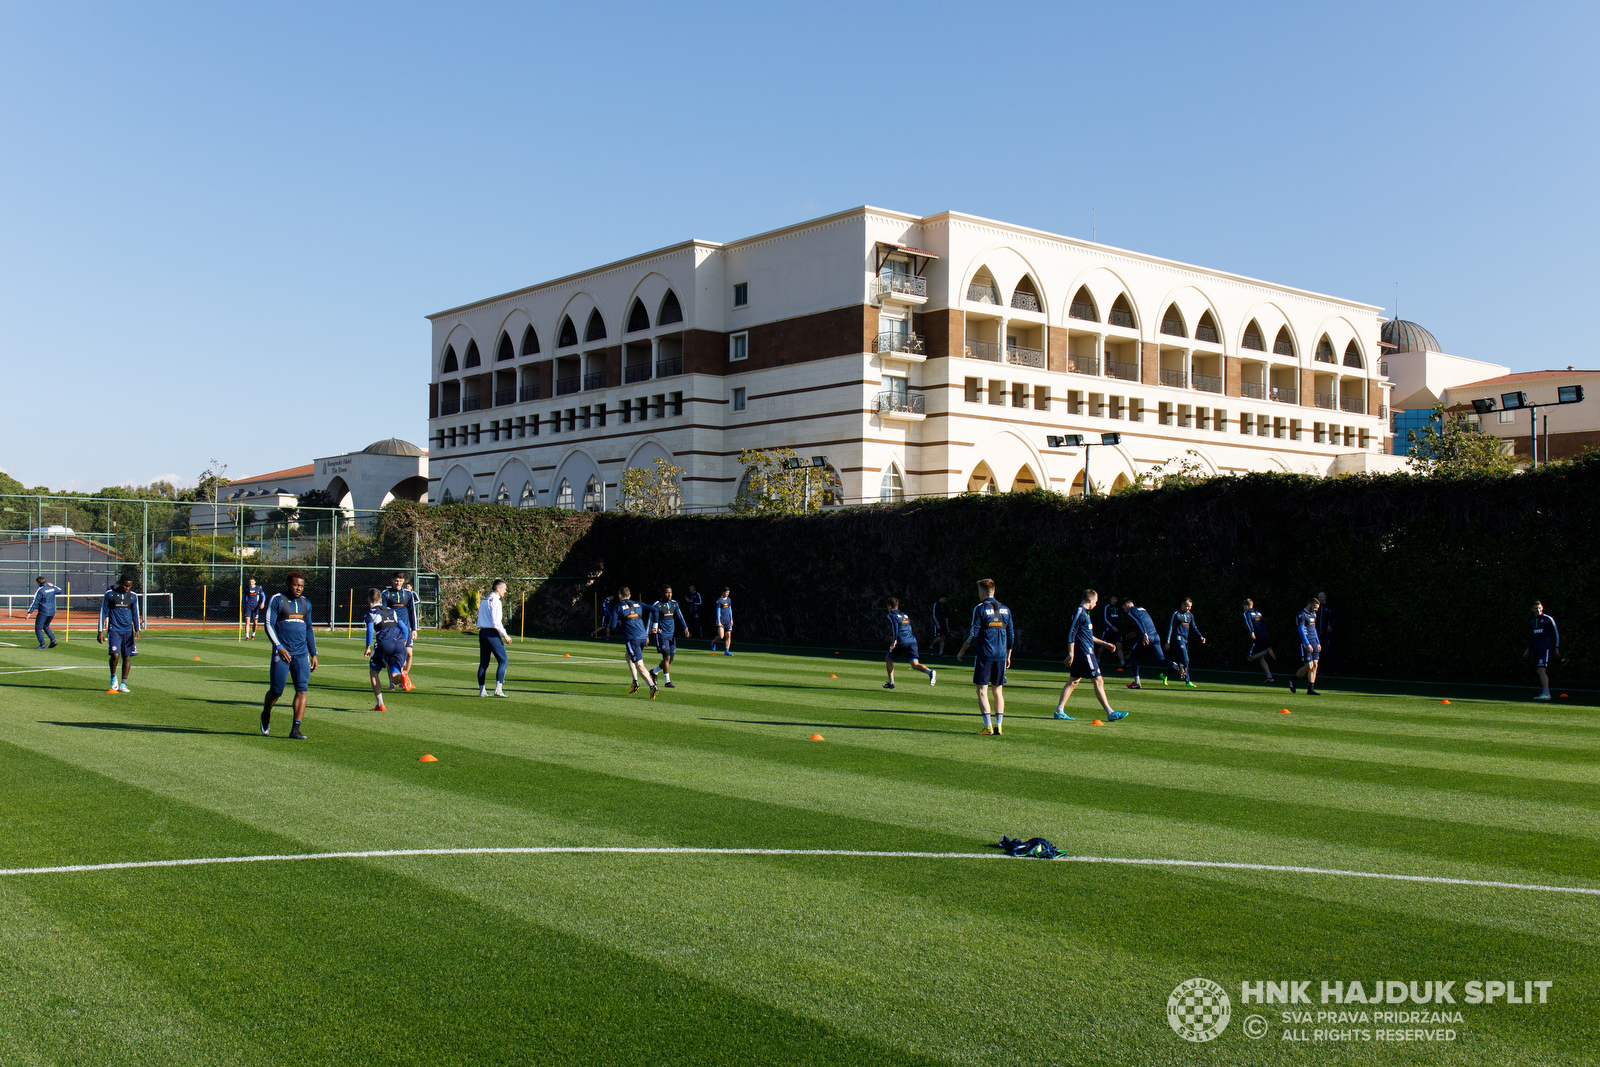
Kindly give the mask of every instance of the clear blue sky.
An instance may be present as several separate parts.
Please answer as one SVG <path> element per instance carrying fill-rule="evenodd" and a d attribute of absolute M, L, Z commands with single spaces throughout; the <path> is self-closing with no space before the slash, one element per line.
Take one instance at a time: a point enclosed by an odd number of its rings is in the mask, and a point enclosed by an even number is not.
<path fill-rule="evenodd" d="M 5 401 L 0 466 L 25 483 L 77 489 L 164 477 L 190 484 L 213 454 L 237 477 L 291 466 L 391 436 L 426 442 L 427 313 L 689 237 L 727 240 L 865 202 L 923 214 L 952 208 L 1087 238 L 1094 208 L 1104 242 L 1388 306 L 1429 327 L 1449 351 L 1527 369 L 1598 361 L 1569 347 L 1595 315 L 1599 9 L 1594 4 L 953 4 L 61 5 L 6 2 L 1 6 L 0 373 Z"/>

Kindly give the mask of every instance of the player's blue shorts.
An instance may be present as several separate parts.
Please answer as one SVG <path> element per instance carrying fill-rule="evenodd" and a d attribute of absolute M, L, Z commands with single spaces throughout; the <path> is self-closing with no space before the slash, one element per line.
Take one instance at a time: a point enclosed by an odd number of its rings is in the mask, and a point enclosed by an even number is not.
<path fill-rule="evenodd" d="M 1534 667 L 1549 669 L 1552 653 L 1552 649 L 1549 648 L 1533 649 Z"/>
<path fill-rule="evenodd" d="M 134 656 L 138 654 L 136 646 L 137 632 L 130 630 L 125 631 L 113 630 L 107 630 L 107 643 L 110 655 L 121 655 Z"/>
<path fill-rule="evenodd" d="M 1097 678 L 1101 676 L 1101 671 L 1096 655 L 1079 651 L 1074 656 L 1069 672 L 1071 678 Z"/>
<path fill-rule="evenodd" d="M 278 697 L 284 690 L 286 682 L 292 679 L 295 691 L 304 692 L 308 690 L 310 678 L 310 657 L 308 653 L 292 654 L 290 661 L 286 663 L 274 652 L 270 660 L 269 675 L 269 696 Z"/>
<path fill-rule="evenodd" d="M 661 655 L 669 657 L 675 655 L 676 647 L 676 636 L 658 632 L 655 636 L 655 646 Z"/>
<path fill-rule="evenodd" d="M 722 628 L 730 632 L 733 628 L 733 621 L 731 615 L 725 617 L 719 616 L 717 620 L 717 625 Z"/>
<path fill-rule="evenodd" d="M 403 670 L 406 658 L 406 647 L 404 643 L 396 641 L 392 644 L 381 642 L 375 645 L 370 661 L 370 666 L 373 673 L 386 668 L 392 673 L 397 673 Z"/>
<path fill-rule="evenodd" d="M 1319 660 L 1321 648 L 1320 645 L 1308 645 L 1302 644 L 1300 647 L 1301 656 L 1303 663 L 1308 663 Z"/>
<path fill-rule="evenodd" d="M 988 659 L 980 657 L 975 660 L 973 681 L 976 686 L 1003 686 L 1006 680 L 1005 671 L 1005 661 L 998 659 Z"/>
<path fill-rule="evenodd" d="M 643 659 L 643 653 L 644 641 L 640 640 L 625 640 L 625 655 L 628 661 L 641 662 Z"/>
<path fill-rule="evenodd" d="M 1269 640 L 1264 639 L 1252 642 L 1247 653 L 1247 658 L 1253 658 L 1263 654 L 1271 649 L 1271 644 Z"/>
<path fill-rule="evenodd" d="M 1170 657 L 1175 662 L 1179 663 L 1187 670 L 1190 664 L 1188 647 L 1186 642 L 1181 640 L 1174 640 Z"/>
<path fill-rule="evenodd" d="M 903 656 L 907 662 L 919 662 L 919 648 L 916 642 L 907 642 L 901 641 L 889 652 L 886 658 L 891 659 L 897 656 Z"/>

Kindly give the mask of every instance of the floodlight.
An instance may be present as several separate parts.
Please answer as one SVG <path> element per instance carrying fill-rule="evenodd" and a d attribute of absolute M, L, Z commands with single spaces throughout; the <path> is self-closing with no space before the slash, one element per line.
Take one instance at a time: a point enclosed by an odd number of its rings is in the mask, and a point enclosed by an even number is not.
<path fill-rule="evenodd" d="M 1584 398 L 1584 391 L 1581 385 L 1558 387 L 1558 404 L 1567 404 L 1581 402 Z"/>
<path fill-rule="evenodd" d="M 1102 445 L 1111 446 L 1120 445 L 1123 436 L 1119 433 L 1102 433 L 1101 440 Z"/>
<path fill-rule="evenodd" d="M 1501 407 L 1504 409 L 1519 409 L 1525 407 L 1527 402 L 1526 393 L 1519 391 L 1517 392 L 1512 392 L 1501 395 Z"/>
<path fill-rule="evenodd" d="M 1084 443 L 1084 437 L 1080 435 L 1067 435 L 1063 436 L 1047 436 L 1047 445 L 1052 448 L 1073 448 L 1082 447 Z"/>
<path fill-rule="evenodd" d="M 1482 415 L 1491 413 L 1495 410 L 1496 402 L 1493 398 L 1473 399 L 1472 404 L 1476 413 Z"/>
<path fill-rule="evenodd" d="M 815 468 L 825 467 L 827 464 L 827 460 L 825 456 L 811 456 L 811 466 Z"/>
<path fill-rule="evenodd" d="M 781 467 L 786 470 L 799 469 L 805 465 L 798 458 L 781 460 Z"/>
<path fill-rule="evenodd" d="M 1054 448 L 1058 448 L 1063 447 L 1063 437 L 1051 435 L 1046 437 L 1047 447 Z"/>

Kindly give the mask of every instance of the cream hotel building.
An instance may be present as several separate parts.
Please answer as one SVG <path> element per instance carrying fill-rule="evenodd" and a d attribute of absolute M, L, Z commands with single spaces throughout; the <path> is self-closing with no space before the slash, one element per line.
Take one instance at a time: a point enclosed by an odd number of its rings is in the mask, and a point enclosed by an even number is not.
<path fill-rule="evenodd" d="M 1103 493 L 1180 456 L 1210 473 L 1284 470 L 1319 475 L 1393 467 L 1380 356 L 1380 307 L 954 212 L 920 217 L 864 206 L 726 244 L 693 240 L 431 315 L 429 500 L 599 508 L 614 507 L 621 471 L 665 457 L 681 467 L 684 510 L 716 511 L 730 504 L 741 482 L 740 449 L 789 446 L 803 457 L 826 456 L 831 504 L 1035 488 L 1081 493 L 1086 485 L 1084 449 L 1049 446 L 1049 437 L 1085 435 L 1092 489 Z M 1106 433 L 1121 433 L 1120 444 L 1100 445 Z"/>

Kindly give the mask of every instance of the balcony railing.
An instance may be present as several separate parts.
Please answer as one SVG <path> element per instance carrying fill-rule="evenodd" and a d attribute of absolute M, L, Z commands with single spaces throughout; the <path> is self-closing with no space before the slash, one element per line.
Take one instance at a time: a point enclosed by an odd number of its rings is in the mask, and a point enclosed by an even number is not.
<path fill-rule="evenodd" d="M 1386 405 L 1380 405 L 1377 413 L 1379 418 L 1387 418 L 1389 413 Z"/>
<path fill-rule="evenodd" d="M 876 408 L 880 413 L 889 412 L 915 414 L 925 414 L 925 398 L 921 393 L 914 394 L 886 391 L 878 394 L 876 398 Z"/>
<path fill-rule="evenodd" d="M 1222 377 L 1195 373 L 1192 377 L 1193 385 L 1196 390 L 1220 394 L 1222 390 Z"/>
<path fill-rule="evenodd" d="M 1182 369 L 1174 370 L 1163 368 L 1159 371 L 1160 385 L 1181 388 L 1186 386 L 1186 374 Z"/>
<path fill-rule="evenodd" d="M 1095 306 L 1089 303 L 1073 301 L 1069 309 L 1069 317 L 1089 321 L 1099 321 Z"/>
<path fill-rule="evenodd" d="M 1360 397 L 1341 397 L 1340 402 L 1340 409 L 1346 413 L 1365 414 L 1366 410 L 1365 399 Z"/>
<path fill-rule="evenodd" d="M 683 360 L 681 356 L 659 359 L 656 365 L 656 377 L 667 377 L 683 373 Z"/>
<path fill-rule="evenodd" d="M 1215 328 L 1206 323 L 1202 323 L 1197 325 L 1195 332 L 1195 339 L 1203 342 L 1215 344 L 1220 342 Z"/>
<path fill-rule="evenodd" d="M 970 284 L 967 293 L 967 299 L 974 302 L 1000 305 L 998 290 L 991 285 L 975 282 Z"/>
<path fill-rule="evenodd" d="M 1187 337 L 1183 324 L 1180 320 L 1174 319 L 1164 319 L 1161 324 L 1160 330 L 1161 334 L 1179 337 Z"/>
<path fill-rule="evenodd" d="M 540 388 L 538 384 L 524 384 L 519 391 L 519 400 L 523 402 L 532 401 L 540 400 Z"/>
<path fill-rule="evenodd" d="M 1298 391 L 1296 387 L 1288 386 L 1270 386 L 1270 398 L 1274 401 L 1289 404 L 1294 404 L 1298 402 Z"/>
<path fill-rule="evenodd" d="M 1075 355 L 1069 353 L 1067 357 L 1067 368 L 1070 372 L 1096 376 L 1100 375 L 1100 361 L 1098 356 L 1090 355 Z"/>
<path fill-rule="evenodd" d="M 1264 399 L 1266 395 L 1266 388 L 1261 382 L 1241 381 L 1241 397 L 1257 399 Z"/>
<path fill-rule="evenodd" d="M 1135 321 L 1130 311 L 1114 308 L 1109 313 L 1107 321 L 1109 325 L 1126 328 L 1135 328 Z"/>
<path fill-rule="evenodd" d="M 1002 347 L 997 343 L 968 338 L 964 342 L 964 349 L 963 354 L 967 357 L 998 362 L 1002 362 Z"/>
<path fill-rule="evenodd" d="M 471 411 L 480 410 L 482 406 L 480 396 L 469 396 L 462 399 L 462 411 Z"/>
<path fill-rule="evenodd" d="M 494 397 L 494 403 L 496 407 L 510 405 L 516 402 L 516 390 L 513 388 L 496 390 Z"/>
<path fill-rule="evenodd" d="M 555 384 L 555 391 L 557 396 L 565 395 L 578 392 L 581 384 L 581 378 L 577 376 L 556 379 Z"/>
<path fill-rule="evenodd" d="M 606 387 L 606 372 L 602 370 L 583 375 L 583 388 L 587 390 L 602 389 Z"/>
<path fill-rule="evenodd" d="M 927 297 L 927 278 L 896 274 L 889 275 L 880 275 L 875 281 L 873 291 L 874 296 L 881 296 L 887 294 L 902 294 L 920 297 Z"/>
<path fill-rule="evenodd" d="M 1315 407 L 1326 409 L 1335 409 L 1337 398 L 1336 394 L 1317 391 L 1313 397 Z"/>
<path fill-rule="evenodd" d="M 900 353 L 922 355 L 925 351 L 923 335 L 895 332 L 877 334 L 874 351 L 881 353 Z"/>
<path fill-rule="evenodd" d="M 1045 365 L 1044 354 L 1043 350 L 1011 345 L 1007 344 L 1006 349 L 1006 362 L 1015 365 L 1042 369 Z"/>
<path fill-rule="evenodd" d="M 1379 362 L 1379 372 L 1382 376 L 1387 377 L 1389 376 L 1389 369 L 1387 361 L 1384 360 Z"/>
<path fill-rule="evenodd" d="M 649 380 L 651 376 L 651 365 L 646 363 L 625 368 L 624 375 L 624 383 L 629 384 Z"/>
<path fill-rule="evenodd" d="M 1106 363 L 1107 372 L 1110 376 L 1121 380 L 1132 381 L 1137 381 L 1139 377 L 1139 368 L 1137 364 L 1121 362 L 1108 359 Z"/>
<path fill-rule="evenodd" d="M 459 399 L 441 401 L 439 411 L 441 416 L 452 415 L 457 414 L 461 409 L 461 403 Z"/>
<path fill-rule="evenodd" d="M 1015 291 L 1012 296 L 1010 306 L 1015 309 L 1033 312 L 1040 312 L 1040 308 L 1038 300 L 1035 294 L 1022 291 Z"/>

